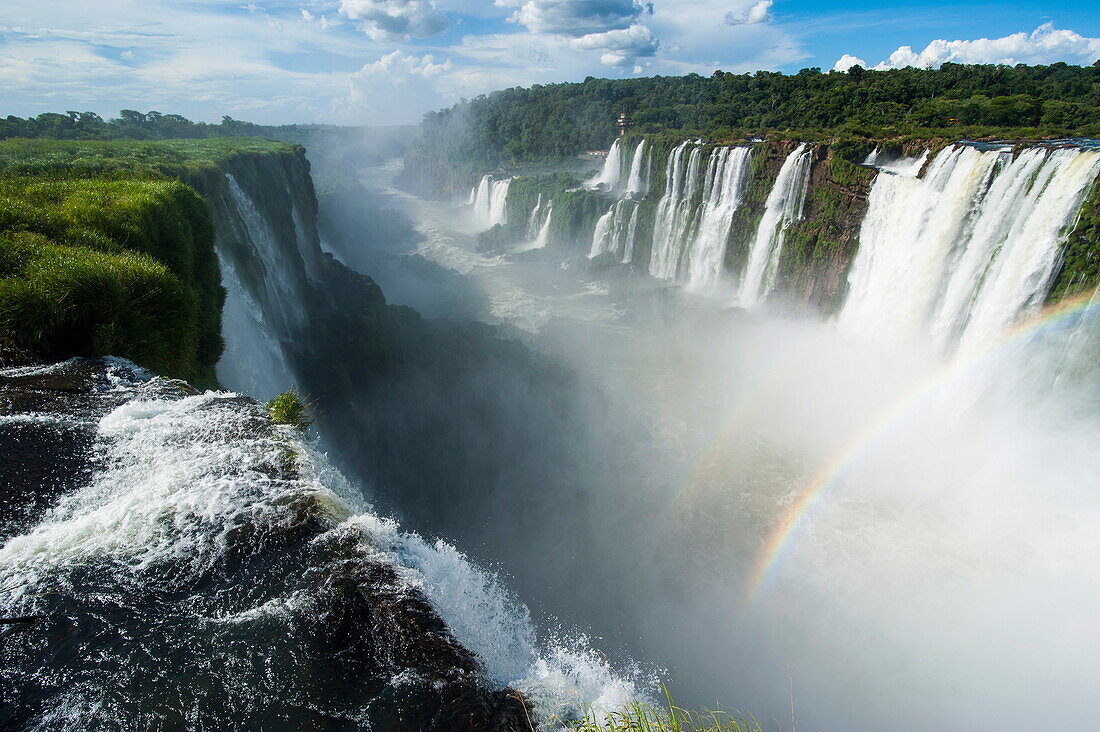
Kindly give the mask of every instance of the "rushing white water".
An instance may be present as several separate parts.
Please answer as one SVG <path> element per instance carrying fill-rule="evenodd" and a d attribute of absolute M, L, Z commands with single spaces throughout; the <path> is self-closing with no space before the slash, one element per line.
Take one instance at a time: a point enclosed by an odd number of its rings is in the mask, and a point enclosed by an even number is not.
<path fill-rule="evenodd" d="M 543 198 L 541 192 L 538 196 L 536 204 L 528 218 L 527 229 L 526 235 L 528 239 L 532 239 L 536 237 L 542 220 L 541 215 L 543 204 Z"/>
<path fill-rule="evenodd" d="M 701 149 L 697 144 L 686 141 L 675 148 L 669 156 L 666 166 L 666 187 L 657 209 L 654 226 L 653 240 L 649 271 L 652 276 L 672 280 L 676 278 L 686 243 L 692 240 L 694 227 Z M 684 163 L 684 156 L 690 147 L 687 164 Z"/>
<path fill-rule="evenodd" d="M 747 147 L 717 148 L 711 153 L 695 235 L 686 254 L 684 278 L 688 287 L 694 289 L 702 289 L 717 283 L 722 270 L 732 218 L 741 203 L 747 182 L 752 149 Z"/>
<path fill-rule="evenodd" d="M 549 243 L 552 220 L 553 212 L 553 205 L 551 201 L 547 206 L 544 220 L 538 231 L 535 241 L 535 249 L 544 249 Z"/>
<path fill-rule="evenodd" d="M 638 215 L 641 207 L 636 205 L 633 209 L 627 228 L 625 245 L 623 250 L 622 263 L 632 263 L 636 246 Z"/>
<path fill-rule="evenodd" d="M 625 193 L 628 197 L 644 197 L 648 190 L 649 168 L 649 159 L 646 155 L 646 143 L 644 139 L 639 142 L 634 151 Z"/>
<path fill-rule="evenodd" d="M 765 210 L 749 250 L 737 297 L 737 303 L 743 307 L 750 307 L 762 301 L 774 287 L 787 227 L 801 217 L 808 186 L 813 150 L 803 142 L 786 157 L 766 202 Z"/>
<path fill-rule="evenodd" d="M 525 606 L 507 592 L 496 576 L 471 564 L 466 556 L 444 541 L 427 542 L 417 535 L 401 532 L 393 521 L 377 516 L 336 469 L 290 428 L 256 428 L 268 420 L 259 405 L 228 392 L 214 392 L 178 399 L 162 399 L 157 390 L 164 381 L 124 384 L 136 397 L 103 417 L 97 428 L 102 467 L 87 486 L 64 498 L 34 528 L 0 546 L 0 583 L 15 589 L 0 600 L 9 615 L 34 611 L 46 586 L 54 593 L 89 566 L 111 572 L 118 590 L 149 581 L 148 571 L 195 577 L 197 594 L 203 592 L 200 578 L 240 549 L 240 526 L 252 527 L 243 540 L 291 530 L 290 506 L 306 506 L 324 525 L 312 543 L 340 546 L 341 562 L 384 562 L 396 568 L 402 581 L 424 593 L 460 643 L 478 655 L 492 679 L 528 693 L 542 722 L 574 718 L 594 710 L 601 715 L 622 707 L 641 690 L 627 679 L 614 675 L 582 639 L 538 641 Z M 304 588 L 290 595 L 267 600 L 260 606 L 229 616 L 206 617 L 202 609 L 209 602 L 197 596 L 184 605 L 193 608 L 188 633 L 210 622 L 251 622 L 273 612 L 305 617 L 314 612 Z M 292 462 L 295 479 L 272 479 L 272 467 Z M 139 368 L 118 359 L 119 368 L 142 374 Z M 73 728 L 72 720 L 62 713 L 58 728 Z"/>
<path fill-rule="evenodd" d="M 494 179 L 492 175 L 486 173 L 471 193 L 472 208 L 477 221 L 482 227 L 487 229 L 498 224 L 503 224 L 507 222 L 507 199 L 511 178 L 499 180 Z"/>
<path fill-rule="evenodd" d="M 522 252 L 545 248 L 549 242 L 550 231 L 553 209 L 553 200 L 548 201 L 544 204 L 543 198 L 540 193 L 537 202 L 528 219 L 526 241 L 515 248 L 514 252 Z"/>
<path fill-rule="evenodd" d="M 860 231 L 860 245 L 849 276 L 850 291 L 838 323 L 844 331 L 866 337 L 902 339 L 931 335 L 940 349 L 952 349 L 959 340 L 964 349 L 977 349 L 992 343 L 1021 316 L 1042 306 L 1065 238 L 1100 167 L 1100 152 L 1074 148 L 1055 150 L 1035 146 L 1013 157 L 1008 149 L 984 150 L 957 144 L 938 153 L 922 178 L 914 177 L 919 167 L 879 175 L 872 187 L 866 215 Z"/>
<path fill-rule="evenodd" d="M 686 168 L 683 164 L 683 155 L 690 143 L 683 143 L 672 152 L 668 162 L 666 192 L 658 205 L 649 273 L 657 277 L 681 282 L 691 289 L 705 289 L 717 283 L 722 269 L 732 217 L 742 202 L 752 150 L 748 147 L 722 147 L 713 149 L 706 157 L 706 166 L 702 189 L 697 186 L 702 156 L 700 147 L 693 147 Z"/>
<path fill-rule="evenodd" d="M 586 186 L 593 189 L 602 188 L 609 191 L 613 191 L 617 189 L 623 176 L 622 153 L 622 147 L 618 138 L 611 144 L 600 173 L 587 182 Z"/>
<path fill-rule="evenodd" d="M 218 253 L 226 294 L 222 327 L 226 348 L 217 366 L 219 382 L 266 400 L 295 383 L 278 338 L 302 325 L 300 307 L 303 264 L 312 258 L 303 256 L 296 261 L 292 252 L 300 252 L 302 232 L 295 226 L 296 246 L 288 251 L 281 248 L 271 224 L 232 175 L 227 173 L 228 205 L 232 206 L 228 217 L 236 247 L 226 247 L 230 242 L 219 241 Z M 291 210 L 295 221 L 299 222 L 298 212 Z"/>
<path fill-rule="evenodd" d="M 593 258 L 603 254 L 613 254 L 622 261 L 629 261 L 628 252 L 632 254 L 634 247 L 633 239 L 636 229 L 636 221 L 637 205 L 627 198 L 614 203 L 596 223 L 588 257 Z"/>

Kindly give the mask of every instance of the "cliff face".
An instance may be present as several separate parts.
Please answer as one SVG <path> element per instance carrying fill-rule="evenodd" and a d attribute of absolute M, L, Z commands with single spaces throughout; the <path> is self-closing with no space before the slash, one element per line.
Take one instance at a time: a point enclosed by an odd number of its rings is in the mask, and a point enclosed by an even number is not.
<path fill-rule="evenodd" d="M 781 256 L 775 294 L 828 314 L 836 312 L 843 302 L 847 286 L 847 275 L 858 245 L 859 228 L 867 208 L 867 197 L 876 171 L 852 163 L 838 156 L 832 148 L 820 145 L 815 150 L 808 191 L 801 219 L 790 226 Z"/>
<path fill-rule="evenodd" d="M 1094 185 L 1091 195 L 1084 204 L 1077 222 L 1068 239 L 1059 270 L 1050 292 L 1048 302 L 1054 302 L 1086 292 L 1094 291 L 1100 284 L 1100 185 Z"/>

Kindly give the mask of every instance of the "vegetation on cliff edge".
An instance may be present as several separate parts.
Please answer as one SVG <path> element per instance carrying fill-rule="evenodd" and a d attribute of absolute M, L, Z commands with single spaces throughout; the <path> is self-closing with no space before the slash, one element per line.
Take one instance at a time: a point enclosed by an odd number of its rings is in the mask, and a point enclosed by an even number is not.
<path fill-rule="evenodd" d="M 620 111 L 627 114 L 635 132 L 722 141 L 742 140 L 757 136 L 822 141 L 847 136 L 882 139 L 907 137 L 965 139 L 994 136 L 1015 139 L 1100 136 L 1100 65 L 1081 67 L 1058 63 L 1046 66 L 963 65 L 948 63 L 937 69 L 910 68 L 876 71 L 855 67 L 844 73 L 805 69 L 793 75 L 763 71 L 738 75 L 719 71 L 708 77 L 696 75 L 626 79 L 587 79 L 583 82 L 505 89 L 426 115 L 421 140 L 410 147 L 406 183 L 451 193 L 478 173 L 537 160 L 569 158 L 589 149 L 606 149 L 617 134 L 615 122 Z"/>
<path fill-rule="evenodd" d="M 182 378 L 204 387 L 216 385 L 214 369 L 223 347 L 219 326 L 224 295 L 214 245 L 214 227 L 208 205 L 192 188 L 179 180 L 221 175 L 234 156 L 293 152 L 294 146 L 259 140 L 220 139 L 158 142 L 110 141 L 9 140 L 0 142 L 0 334 L 13 345 L 46 359 L 112 354 L 126 357 L 159 373 Z"/>

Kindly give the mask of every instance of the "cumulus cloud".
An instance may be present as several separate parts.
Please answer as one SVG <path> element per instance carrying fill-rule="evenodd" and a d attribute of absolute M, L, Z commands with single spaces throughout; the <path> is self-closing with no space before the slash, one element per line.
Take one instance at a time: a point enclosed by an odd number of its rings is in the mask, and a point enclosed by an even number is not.
<path fill-rule="evenodd" d="M 724 17 L 725 24 L 733 26 L 738 25 L 749 25 L 767 22 L 771 19 L 770 12 L 774 0 L 759 0 L 742 11 L 737 12 L 731 11 L 726 13 Z"/>
<path fill-rule="evenodd" d="M 404 41 L 413 37 L 422 38 L 438 34 L 446 30 L 450 26 L 448 20 L 444 14 L 438 11 L 433 0 L 340 0 L 339 10 L 341 14 L 360 23 L 364 31 L 372 40 L 380 42 Z"/>
<path fill-rule="evenodd" d="M 1018 63 L 1043 64 L 1062 62 L 1088 64 L 1100 58 L 1100 38 L 1085 37 L 1073 31 L 1056 29 L 1050 22 L 1029 33 L 1022 32 L 995 39 L 984 38 L 973 40 L 933 40 L 919 53 L 909 46 L 900 46 L 884 61 L 873 67 L 880 70 L 910 66 L 922 68 L 937 68 L 945 62 L 966 63 L 989 63 L 1013 65 Z M 845 54 L 834 68 L 838 68 L 846 60 L 854 57 Z"/>
<path fill-rule="evenodd" d="M 849 54 L 844 54 L 836 63 L 833 68 L 834 71 L 844 72 L 857 65 L 867 69 L 867 62 L 860 58 Z"/>
<path fill-rule="evenodd" d="M 343 120 L 353 122 L 369 119 L 375 124 L 393 124 L 406 123 L 418 116 L 423 110 L 443 106 L 446 100 L 438 87 L 436 78 L 452 70 L 453 64 L 449 59 L 438 63 L 431 54 L 419 56 L 396 50 L 362 67 L 350 76 L 348 94 L 333 101 L 333 113 Z M 385 104 L 379 104 L 380 100 L 385 100 Z"/>
<path fill-rule="evenodd" d="M 524 26 L 531 32 L 578 37 L 629 28 L 645 13 L 652 13 L 652 4 L 644 6 L 634 0 L 528 0 L 521 2 L 514 0 L 496 0 L 496 4 L 505 7 L 519 7 L 509 19 Z"/>
<path fill-rule="evenodd" d="M 635 61 L 641 57 L 650 57 L 655 55 L 660 45 L 647 26 L 636 24 L 624 29 L 589 34 L 570 41 L 570 46 L 577 50 L 600 50 L 604 51 L 599 60 L 605 65 L 624 68 L 630 66 L 635 66 Z"/>

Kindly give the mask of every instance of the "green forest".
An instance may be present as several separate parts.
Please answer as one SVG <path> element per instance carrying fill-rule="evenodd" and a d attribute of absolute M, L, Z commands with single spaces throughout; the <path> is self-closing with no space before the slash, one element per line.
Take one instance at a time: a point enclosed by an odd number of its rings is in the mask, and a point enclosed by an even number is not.
<path fill-rule="evenodd" d="M 504 89 L 425 116 L 423 140 L 414 144 L 409 156 L 425 167 L 447 176 L 547 159 L 571 157 L 587 149 L 606 149 L 617 133 L 615 122 L 619 113 L 627 113 L 632 133 L 701 137 L 713 141 L 733 141 L 766 136 L 770 138 L 829 139 L 848 136 L 881 139 L 904 137 L 971 139 L 994 137 L 1021 139 L 1100 136 L 1100 61 L 1087 68 L 1058 63 L 1047 66 L 944 64 L 938 69 L 869 70 L 856 66 L 845 72 L 804 69 L 793 75 L 763 71 L 738 75 L 719 71 L 708 77 L 696 75 L 615 80 L 588 78 L 584 82 Z"/>
<path fill-rule="evenodd" d="M 49 112 L 27 118 L 10 116 L 0 119 L 0 139 L 17 138 L 42 138 L 66 140 L 113 139 L 157 140 L 164 139 L 196 139 L 218 137 L 267 137 L 297 142 L 311 131 L 330 127 L 317 125 L 298 125 L 264 126 L 242 121 L 225 116 L 219 124 L 192 121 L 178 114 L 166 114 L 156 111 L 141 112 L 133 110 L 121 110 L 118 117 L 105 119 L 95 112 L 68 111 L 64 113 Z"/>

